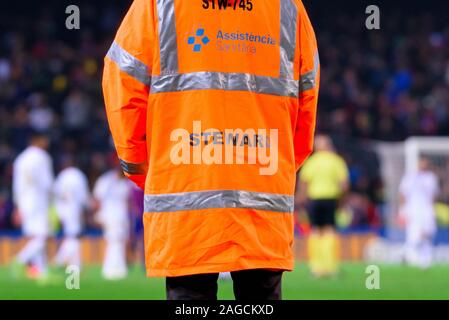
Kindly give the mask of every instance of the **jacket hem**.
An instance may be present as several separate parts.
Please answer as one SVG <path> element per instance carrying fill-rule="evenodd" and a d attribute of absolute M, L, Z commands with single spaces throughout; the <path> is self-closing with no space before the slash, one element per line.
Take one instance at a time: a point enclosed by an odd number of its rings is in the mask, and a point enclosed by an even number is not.
<path fill-rule="evenodd" d="M 251 264 L 244 265 L 234 264 L 236 263 L 231 264 L 211 265 L 200 265 L 185 267 L 170 269 L 162 269 L 147 267 L 146 270 L 147 277 L 172 277 L 211 273 L 228 272 L 255 269 L 270 269 L 277 270 L 292 271 L 294 267 L 294 262 L 278 261 L 280 262 L 272 261 L 251 261 Z"/>

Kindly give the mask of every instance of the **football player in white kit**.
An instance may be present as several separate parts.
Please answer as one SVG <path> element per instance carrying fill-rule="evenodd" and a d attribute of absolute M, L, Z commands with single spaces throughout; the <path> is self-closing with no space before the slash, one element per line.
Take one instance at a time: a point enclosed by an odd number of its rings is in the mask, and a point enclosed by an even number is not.
<path fill-rule="evenodd" d="M 43 134 L 39 133 L 34 133 L 31 138 L 29 146 L 15 159 L 13 166 L 13 195 L 14 203 L 16 208 L 15 213 L 21 224 L 23 234 L 29 239 L 24 247 L 18 254 L 13 264 L 13 271 L 17 275 L 24 270 L 25 266 L 32 265 L 35 271 L 34 277 L 45 277 L 47 274 L 47 260 L 46 243 L 50 232 L 48 215 L 52 188 L 54 178 L 51 158 L 47 151 L 49 144 L 49 138 Z"/>
<path fill-rule="evenodd" d="M 436 231 L 436 219 L 434 209 L 434 202 L 439 190 L 437 177 L 430 169 L 429 161 L 425 158 L 420 158 L 418 172 L 406 174 L 403 178 L 400 185 L 402 219 L 405 223 L 406 233 L 405 256 L 406 262 L 411 265 L 426 268 L 431 266 L 432 262 L 432 241 Z"/>
<path fill-rule="evenodd" d="M 54 197 L 57 213 L 62 225 L 64 238 L 54 260 L 55 264 L 60 267 L 63 266 L 73 265 L 81 267 L 80 236 L 82 229 L 83 213 L 88 207 L 90 199 L 88 181 L 83 172 L 74 165 L 73 157 L 69 156 L 63 160 L 63 169 L 59 174 L 56 179 L 54 187 Z"/>
<path fill-rule="evenodd" d="M 105 279 L 112 280 L 122 279 L 127 276 L 126 245 L 129 234 L 129 203 L 132 185 L 119 168 L 115 168 L 100 176 L 94 187 L 93 196 L 96 201 L 98 210 L 97 214 L 97 218 L 103 229 L 103 233 L 106 243 L 106 248 L 103 263 L 102 274 Z"/>

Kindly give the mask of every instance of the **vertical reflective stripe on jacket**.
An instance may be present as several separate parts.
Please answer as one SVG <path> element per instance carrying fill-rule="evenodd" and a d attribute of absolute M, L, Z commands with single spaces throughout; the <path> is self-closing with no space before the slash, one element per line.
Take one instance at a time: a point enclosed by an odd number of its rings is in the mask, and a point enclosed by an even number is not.
<path fill-rule="evenodd" d="M 280 24 L 281 29 L 280 36 L 280 77 L 282 77 L 290 79 L 294 79 L 294 63 L 296 43 L 297 22 L 298 18 L 298 10 L 295 4 L 290 0 L 280 0 L 280 15 L 281 19 Z"/>
<path fill-rule="evenodd" d="M 157 13 L 159 24 L 159 36 L 160 58 L 160 63 L 161 75 L 178 73 L 179 64 L 178 59 L 177 34 L 176 30 L 175 11 L 174 0 L 156 0 L 157 9 Z"/>

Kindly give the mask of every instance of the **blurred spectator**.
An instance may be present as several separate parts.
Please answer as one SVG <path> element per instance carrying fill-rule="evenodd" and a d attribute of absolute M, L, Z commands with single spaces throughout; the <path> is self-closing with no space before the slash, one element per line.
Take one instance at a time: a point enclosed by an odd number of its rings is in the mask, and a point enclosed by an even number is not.
<path fill-rule="evenodd" d="M 32 129 L 43 132 L 48 132 L 51 128 L 53 124 L 54 120 L 54 112 L 52 108 L 47 105 L 44 96 L 40 94 L 36 93 L 29 97 L 29 104 L 31 109 L 29 113 L 29 123 Z"/>
<path fill-rule="evenodd" d="M 68 129 L 79 130 L 84 129 L 89 122 L 90 102 L 88 97 L 79 90 L 75 89 L 76 90 L 71 91 L 63 103 L 63 123 L 64 127 Z"/>

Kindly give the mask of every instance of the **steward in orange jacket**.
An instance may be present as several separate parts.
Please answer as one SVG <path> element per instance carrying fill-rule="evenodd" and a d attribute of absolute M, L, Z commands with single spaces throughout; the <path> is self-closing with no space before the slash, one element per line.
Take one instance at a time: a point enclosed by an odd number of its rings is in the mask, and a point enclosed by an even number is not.
<path fill-rule="evenodd" d="M 255 269 L 292 270 L 294 265 L 293 250 L 293 209 L 296 172 L 312 151 L 319 83 L 319 61 L 315 35 L 302 2 L 298 0 L 235 0 L 135 0 L 123 21 L 105 59 L 103 85 L 108 121 L 124 173 L 145 191 L 144 217 L 147 275 L 170 277 Z"/>

